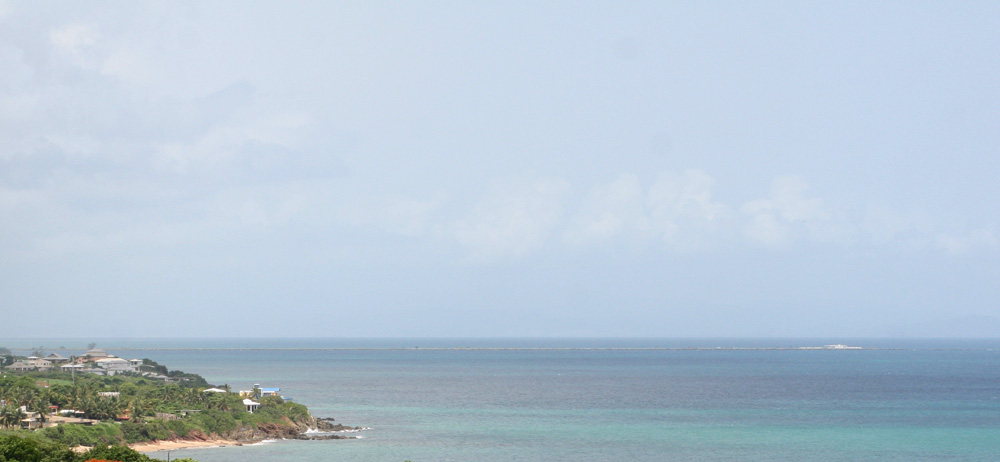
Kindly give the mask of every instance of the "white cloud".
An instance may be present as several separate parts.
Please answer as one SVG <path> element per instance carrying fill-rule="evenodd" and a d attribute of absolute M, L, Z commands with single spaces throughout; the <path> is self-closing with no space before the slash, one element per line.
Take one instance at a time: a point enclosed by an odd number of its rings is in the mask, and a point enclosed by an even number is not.
<path fill-rule="evenodd" d="M 646 202 L 649 209 L 651 227 L 668 247 L 678 250 L 691 250 L 707 246 L 720 232 L 725 234 L 725 228 L 731 221 L 732 210 L 724 204 L 713 200 L 712 195 L 715 180 L 700 170 L 687 170 L 682 175 L 666 172 L 659 174 L 656 181 L 649 189 Z"/>
<path fill-rule="evenodd" d="M 290 159 L 275 158 L 272 153 L 285 149 L 300 148 L 303 132 L 310 130 L 311 118 L 304 114 L 280 113 L 278 114 L 248 115 L 229 120 L 218 120 L 203 136 L 192 142 L 184 140 L 168 143 L 158 147 L 155 162 L 158 167 L 176 172 L 185 173 L 195 170 L 215 170 L 224 167 L 233 167 L 233 162 L 246 165 L 250 168 L 258 170 L 268 170 L 282 167 L 282 163 Z M 267 153 L 254 152 L 253 146 L 270 146 Z"/>
<path fill-rule="evenodd" d="M 18 90 L 29 83 L 34 73 L 33 69 L 24 62 L 24 54 L 23 50 L 12 44 L 0 43 L 0 64 L 4 70 L 0 75 L 0 89 Z"/>
<path fill-rule="evenodd" d="M 96 27 L 92 25 L 80 24 L 69 24 L 59 28 L 50 30 L 50 40 L 52 44 L 62 51 L 72 53 L 78 52 L 82 49 L 94 45 L 97 41 L 100 35 Z"/>
<path fill-rule="evenodd" d="M 42 194 L 37 191 L 8 189 L 4 188 L 0 188 L 0 209 L 10 209 L 18 207 L 34 206 L 41 202 L 43 198 Z"/>
<path fill-rule="evenodd" d="M 804 193 L 808 188 L 807 184 L 799 178 L 794 176 L 780 176 L 773 181 L 770 196 L 765 199 L 760 199 L 746 203 L 741 209 L 747 214 L 770 213 L 778 214 L 785 222 L 805 221 L 812 219 L 825 219 L 829 216 L 822 208 L 822 201 L 815 198 L 805 198 Z"/>
<path fill-rule="evenodd" d="M 846 244 L 853 240 L 856 234 L 855 226 L 850 225 L 845 219 L 828 211 L 821 199 L 805 195 L 810 185 L 797 176 L 780 176 L 773 180 L 769 197 L 746 202 L 740 209 L 750 220 L 744 227 L 745 236 L 753 242 L 771 247 L 787 247 L 802 239 L 814 242 Z"/>
<path fill-rule="evenodd" d="M 632 235 L 648 233 L 649 225 L 644 205 L 644 192 L 637 176 L 633 174 L 621 174 L 610 184 L 593 186 L 588 198 L 584 202 L 572 226 L 567 231 L 567 238 L 570 242 L 577 243 L 608 239 L 626 234 Z"/>
<path fill-rule="evenodd" d="M 592 188 L 589 196 L 584 199 L 566 232 L 566 242 L 577 245 L 626 238 L 631 244 L 642 246 L 652 244 L 676 250 L 685 251 L 706 247 L 724 231 L 731 214 L 729 207 L 712 199 L 713 179 L 702 171 L 689 170 L 681 174 L 666 172 L 660 173 L 653 184 L 646 189 L 635 174 L 622 174 L 609 184 L 598 185 Z"/>
<path fill-rule="evenodd" d="M 388 204 L 380 220 L 384 229 L 391 233 L 406 236 L 421 236 L 427 228 L 430 214 L 436 209 L 437 205 L 436 201 L 422 201 L 401 197 L 397 197 Z"/>
<path fill-rule="evenodd" d="M 515 181 L 496 187 L 474 206 L 469 215 L 451 225 L 451 235 L 477 259 L 490 260 L 510 256 L 521 256 L 532 250 L 539 249 L 561 220 L 565 202 L 571 189 L 569 183 L 561 179 L 540 178 L 532 181 Z"/>
<path fill-rule="evenodd" d="M 788 224 L 781 221 L 780 218 L 771 213 L 753 213 L 745 227 L 746 236 L 752 241 L 766 246 L 778 248 L 789 245 L 792 239 L 792 229 Z"/>
<path fill-rule="evenodd" d="M 90 157 L 101 153 L 103 145 L 94 135 L 86 134 L 50 133 L 45 136 L 45 141 L 55 148 L 71 157 Z"/>
<path fill-rule="evenodd" d="M 867 213 L 859 225 L 869 244 L 879 247 L 912 252 L 939 251 L 951 256 L 969 255 L 978 252 L 992 252 L 1000 249 L 1000 244 L 993 225 L 989 225 L 971 229 L 955 223 L 943 223 L 938 220 L 934 220 L 922 213 L 899 213 L 881 205 L 873 205 L 868 207 Z"/>
<path fill-rule="evenodd" d="M 279 191 L 234 191 L 224 194 L 215 205 L 218 215 L 235 214 L 239 226 L 264 227 L 283 225 L 302 212 L 304 208 L 305 198 L 301 197 L 293 191 L 283 190 Z"/>
<path fill-rule="evenodd" d="M 58 28 L 51 29 L 49 35 L 50 41 L 57 51 L 69 57 L 74 64 L 85 69 L 97 69 L 101 63 L 94 46 L 101 39 L 101 34 L 96 26 L 88 24 L 69 24 Z"/>
<path fill-rule="evenodd" d="M 934 239 L 935 246 L 950 255 L 956 256 L 969 254 L 981 250 L 994 251 L 998 249 L 999 244 L 996 234 L 993 229 L 984 227 L 972 230 L 966 233 L 957 235 L 940 234 Z"/>
<path fill-rule="evenodd" d="M 140 83 L 154 83 L 164 72 L 158 69 L 159 65 L 153 58 L 131 47 L 121 47 L 108 55 L 100 65 L 100 74 L 117 78 L 127 82 Z"/>
<path fill-rule="evenodd" d="M 887 246 L 911 250 L 920 250 L 928 248 L 933 240 L 933 224 L 927 217 L 913 213 L 900 213 L 881 205 L 870 205 L 859 225 L 865 236 L 871 243 L 877 246 Z"/>

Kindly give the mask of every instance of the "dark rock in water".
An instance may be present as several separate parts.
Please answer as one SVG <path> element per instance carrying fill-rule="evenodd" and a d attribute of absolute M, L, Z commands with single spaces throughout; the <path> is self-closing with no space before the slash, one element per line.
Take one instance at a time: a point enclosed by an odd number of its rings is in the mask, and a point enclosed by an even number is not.
<path fill-rule="evenodd" d="M 356 436 L 349 436 L 330 434 L 317 435 L 309 434 L 300 434 L 294 439 L 305 440 L 323 440 L 346 439 L 356 439 Z"/>
<path fill-rule="evenodd" d="M 332 425 L 321 429 L 321 430 L 334 432 L 335 431 L 357 431 L 362 430 L 362 427 L 353 427 L 347 426 L 340 424 Z"/>

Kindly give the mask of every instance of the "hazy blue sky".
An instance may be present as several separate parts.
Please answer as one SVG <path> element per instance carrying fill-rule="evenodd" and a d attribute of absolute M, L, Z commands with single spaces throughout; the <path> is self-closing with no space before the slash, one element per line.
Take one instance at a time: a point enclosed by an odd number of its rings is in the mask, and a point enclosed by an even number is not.
<path fill-rule="evenodd" d="M 1000 185 L 1000 3 L 994 2 L 186 2 L 0 2 L 0 337 L 347 336 L 751 336 L 1000 335 Z"/>

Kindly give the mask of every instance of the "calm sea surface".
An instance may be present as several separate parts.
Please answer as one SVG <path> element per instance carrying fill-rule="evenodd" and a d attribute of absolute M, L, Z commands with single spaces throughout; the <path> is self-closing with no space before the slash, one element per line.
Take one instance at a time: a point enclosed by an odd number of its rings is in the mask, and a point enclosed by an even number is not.
<path fill-rule="evenodd" d="M 241 447 L 172 451 L 171 458 L 192 457 L 204 462 L 263 461 L 588 461 L 994 461 L 1000 459 L 1000 340 L 654 339 L 529 339 L 463 340 L 449 339 L 379 340 L 363 339 L 141 340 L 102 340 L 98 346 L 122 357 L 150 358 L 173 368 L 200 374 L 211 382 L 248 390 L 254 383 L 282 389 L 282 393 L 308 406 L 317 417 L 333 417 L 343 424 L 368 427 L 357 440 L 315 441 L 284 441 Z M 80 340 L 8 340 L 9 347 L 68 346 L 74 354 L 85 348 Z M 749 348 L 818 346 L 843 342 L 876 350 L 778 350 Z"/>

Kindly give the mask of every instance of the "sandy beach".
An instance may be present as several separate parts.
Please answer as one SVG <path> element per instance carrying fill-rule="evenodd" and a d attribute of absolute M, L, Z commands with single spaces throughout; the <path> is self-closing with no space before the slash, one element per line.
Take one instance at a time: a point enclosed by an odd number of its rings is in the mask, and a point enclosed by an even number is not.
<path fill-rule="evenodd" d="M 229 446 L 243 444 L 237 441 L 231 440 L 216 439 L 214 440 L 171 440 L 146 443 L 142 443 L 130 445 L 131 448 L 140 452 L 151 452 L 167 450 L 172 450 L 194 448 L 217 447 Z"/>

